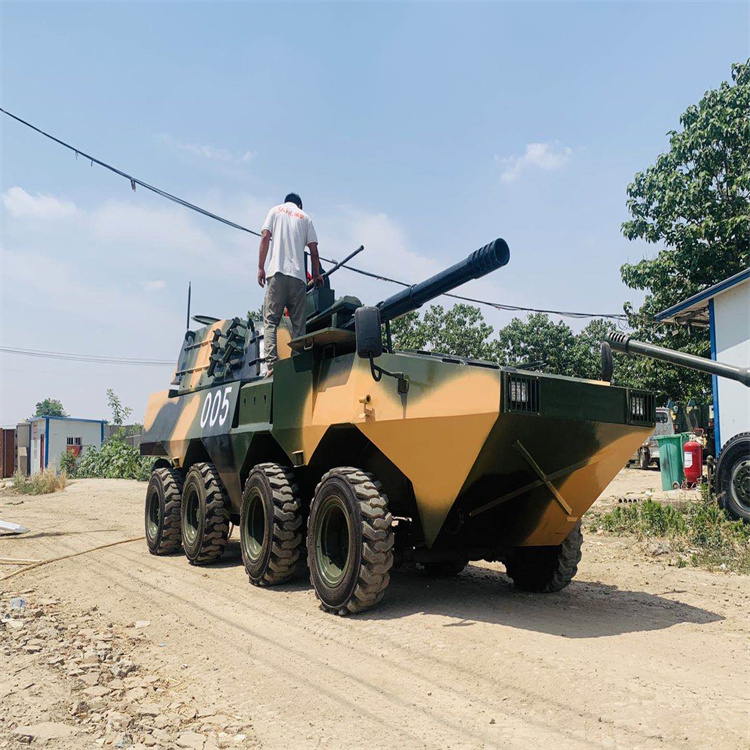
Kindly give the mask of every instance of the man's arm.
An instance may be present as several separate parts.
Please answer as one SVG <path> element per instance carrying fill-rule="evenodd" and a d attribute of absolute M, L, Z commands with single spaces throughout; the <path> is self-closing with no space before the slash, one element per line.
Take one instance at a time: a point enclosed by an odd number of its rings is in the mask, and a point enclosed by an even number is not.
<path fill-rule="evenodd" d="M 264 287 L 266 282 L 266 276 L 264 268 L 268 253 L 270 244 L 271 234 L 269 230 L 265 229 L 262 232 L 259 249 L 259 257 L 258 282 L 261 287 Z M 317 249 L 316 251 L 316 259 L 317 257 Z"/>
<path fill-rule="evenodd" d="M 323 283 L 323 279 L 320 273 L 320 268 L 318 248 L 318 242 L 309 242 L 308 246 L 310 253 L 312 264 L 312 270 L 313 284 L 316 286 Z"/>

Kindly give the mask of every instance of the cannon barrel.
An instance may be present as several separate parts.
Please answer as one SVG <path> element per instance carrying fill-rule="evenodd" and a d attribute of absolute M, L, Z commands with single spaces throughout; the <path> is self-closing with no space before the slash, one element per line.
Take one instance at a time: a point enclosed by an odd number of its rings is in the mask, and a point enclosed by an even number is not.
<path fill-rule="evenodd" d="M 406 288 L 377 304 L 383 322 L 390 321 L 418 308 L 435 297 L 450 291 L 470 280 L 482 277 L 508 263 L 510 256 L 509 248 L 505 240 L 499 238 L 472 253 L 465 259 L 424 281 Z"/>
<path fill-rule="evenodd" d="M 634 340 L 629 335 L 621 333 L 609 333 L 606 338 L 612 348 L 629 354 L 644 356 L 669 363 L 737 381 L 750 388 L 750 369 L 718 362 L 694 355 Z"/>

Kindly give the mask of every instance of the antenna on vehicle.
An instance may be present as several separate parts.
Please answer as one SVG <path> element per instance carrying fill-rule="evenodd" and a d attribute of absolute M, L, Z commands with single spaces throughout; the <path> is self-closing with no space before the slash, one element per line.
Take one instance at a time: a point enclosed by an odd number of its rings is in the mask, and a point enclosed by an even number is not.
<path fill-rule="evenodd" d="M 189 282 L 187 300 L 187 308 L 186 329 L 190 329 L 190 318 L 191 296 L 191 282 Z"/>

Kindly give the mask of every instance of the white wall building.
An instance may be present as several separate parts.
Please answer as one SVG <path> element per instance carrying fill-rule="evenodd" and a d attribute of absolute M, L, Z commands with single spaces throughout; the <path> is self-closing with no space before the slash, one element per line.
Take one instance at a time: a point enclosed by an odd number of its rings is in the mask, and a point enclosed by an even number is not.
<path fill-rule="evenodd" d="M 654 316 L 660 321 L 710 327 L 711 359 L 743 368 L 750 367 L 750 268 L 739 273 Z M 750 389 L 739 382 L 713 376 L 713 399 L 716 446 L 717 452 L 733 437 L 740 433 L 750 431 Z"/>
<path fill-rule="evenodd" d="M 65 452 L 72 452 L 78 455 L 88 446 L 100 447 L 104 439 L 104 420 L 96 420 L 46 416 L 29 419 L 29 474 L 39 473 L 46 468 L 58 469 L 61 455 Z"/>

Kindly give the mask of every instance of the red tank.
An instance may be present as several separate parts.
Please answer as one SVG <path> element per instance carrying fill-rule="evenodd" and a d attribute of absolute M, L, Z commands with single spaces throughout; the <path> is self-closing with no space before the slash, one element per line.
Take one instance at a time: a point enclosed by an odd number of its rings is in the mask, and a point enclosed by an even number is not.
<path fill-rule="evenodd" d="M 683 449 L 684 453 L 684 471 L 687 482 L 692 484 L 696 484 L 700 482 L 702 478 L 702 459 L 703 445 L 694 439 L 686 442 Z"/>

